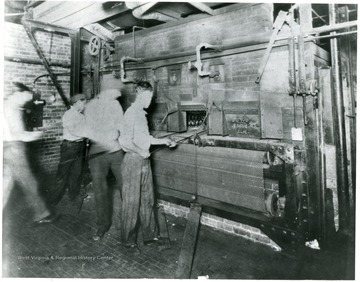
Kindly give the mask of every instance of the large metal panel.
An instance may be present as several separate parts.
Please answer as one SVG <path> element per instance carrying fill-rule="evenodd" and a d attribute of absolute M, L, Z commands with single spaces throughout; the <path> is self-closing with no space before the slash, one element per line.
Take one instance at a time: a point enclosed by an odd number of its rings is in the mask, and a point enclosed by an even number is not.
<path fill-rule="evenodd" d="M 153 156 L 153 172 L 155 185 L 159 187 L 164 187 L 173 190 L 200 196 L 221 202 L 238 206 L 256 211 L 265 212 L 265 188 L 263 172 L 263 162 L 264 152 L 247 150 L 213 147 L 196 147 L 190 144 L 183 144 L 172 150 L 168 149 L 156 152 Z"/>
<path fill-rule="evenodd" d="M 233 192 L 219 189 L 215 187 L 204 187 L 200 184 L 200 191 L 199 195 L 207 198 L 212 199 L 218 200 L 222 202 L 232 204 L 243 208 L 247 208 L 255 211 L 266 212 L 264 198 L 264 194 L 260 197 L 245 195 L 238 193 Z"/>
<path fill-rule="evenodd" d="M 283 122 L 282 115 L 282 109 L 279 107 L 262 106 L 261 109 L 261 134 L 262 138 L 283 139 L 283 135 L 282 122 Z"/>

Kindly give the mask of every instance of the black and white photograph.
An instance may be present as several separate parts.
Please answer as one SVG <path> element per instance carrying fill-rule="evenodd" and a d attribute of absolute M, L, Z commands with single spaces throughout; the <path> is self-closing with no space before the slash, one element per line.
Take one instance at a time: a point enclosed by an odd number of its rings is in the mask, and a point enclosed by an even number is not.
<path fill-rule="evenodd" d="M 217 1 L 102 1 L 5 0 L 0 4 L 3 15 L 1 96 L 2 160 L 2 278 L 140 279 L 243 280 L 356 280 L 356 193 L 358 4 L 354 1 L 321 2 Z"/>

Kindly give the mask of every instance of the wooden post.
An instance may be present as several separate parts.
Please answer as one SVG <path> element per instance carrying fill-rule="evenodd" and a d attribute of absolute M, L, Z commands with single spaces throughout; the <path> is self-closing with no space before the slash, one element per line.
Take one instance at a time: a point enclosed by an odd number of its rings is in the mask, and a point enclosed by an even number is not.
<path fill-rule="evenodd" d="M 81 92 L 80 85 L 80 69 L 81 59 L 80 61 L 81 56 L 80 35 L 80 30 L 77 30 L 75 33 L 70 35 L 71 41 L 71 66 L 70 87 L 70 96 L 72 96 L 76 94 Z"/>
<path fill-rule="evenodd" d="M 346 144 L 347 152 L 347 163 L 349 190 L 349 200 L 351 215 L 350 217 L 352 226 L 354 223 L 355 201 L 356 173 L 356 110 L 355 106 L 356 100 L 353 83 L 353 74 L 356 69 L 354 65 L 356 58 L 353 54 L 353 48 L 351 44 L 349 35 L 337 40 L 339 41 L 340 67 L 342 83 L 342 88 L 344 103 L 345 125 Z M 337 8 L 337 17 L 340 23 L 347 22 L 349 21 L 349 14 L 347 6 Z"/>
<path fill-rule="evenodd" d="M 195 203 L 191 204 L 189 216 L 188 221 L 183 239 L 182 246 L 178 262 L 178 267 L 176 273 L 176 279 L 189 279 L 191 275 L 192 265 L 197 241 L 197 237 L 200 223 L 201 213 L 202 209 L 200 204 Z"/>
<path fill-rule="evenodd" d="M 305 173 L 306 184 L 308 193 L 308 210 L 303 213 L 308 215 L 308 219 L 304 218 L 302 224 L 306 223 L 309 227 L 308 230 L 307 239 L 322 239 L 322 222 L 324 221 L 322 209 L 323 196 L 321 174 L 322 169 L 320 160 L 319 135 L 318 113 L 317 106 L 317 97 L 308 96 L 303 102 L 304 120 L 305 125 L 304 128 L 304 145 L 305 150 L 304 159 L 305 171 L 300 174 Z M 312 9 L 311 4 L 300 4 L 299 8 L 301 29 L 302 34 L 312 30 Z M 303 74 L 303 84 L 305 84 L 306 78 L 310 77 L 310 79 L 315 78 L 315 70 L 309 67 Z M 306 61 L 306 57 L 304 53 L 299 58 L 299 64 L 305 67 Z M 299 52 L 306 52 L 309 50 L 308 45 L 304 45 L 303 40 L 298 44 L 302 44 L 304 49 Z M 300 89 L 307 92 L 306 85 L 300 86 Z"/>
<path fill-rule="evenodd" d="M 336 159 L 337 183 L 339 206 L 339 232 L 344 232 L 346 233 L 349 227 L 350 212 L 349 195 L 347 165 L 347 156 L 345 128 L 344 109 L 344 105 L 341 81 L 340 76 L 340 63 L 338 49 L 338 38 L 332 38 L 330 42 L 331 44 L 331 53 L 333 76 L 333 87 L 334 91 L 332 96 L 334 125 L 334 140 L 336 148 Z M 335 4 L 329 4 L 329 18 L 330 24 L 336 24 L 336 17 Z"/>

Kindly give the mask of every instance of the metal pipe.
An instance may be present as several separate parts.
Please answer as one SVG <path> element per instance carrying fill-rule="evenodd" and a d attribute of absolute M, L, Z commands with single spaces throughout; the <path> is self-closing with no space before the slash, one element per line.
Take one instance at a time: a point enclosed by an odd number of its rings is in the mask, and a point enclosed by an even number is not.
<path fill-rule="evenodd" d="M 343 36 L 354 34 L 358 33 L 357 32 L 357 30 L 353 31 L 352 31 L 340 33 L 335 33 L 328 35 L 318 36 L 310 37 L 307 39 L 305 39 L 305 41 L 309 41 L 319 39 L 329 38 L 333 38 Z"/>
<path fill-rule="evenodd" d="M 348 182 L 347 169 L 346 141 L 345 130 L 344 105 L 341 82 L 340 71 L 340 64 L 337 38 L 333 38 L 330 40 L 331 48 L 332 70 L 334 79 L 333 86 L 334 91 L 332 97 L 333 103 L 334 133 L 334 137 L 336 152 L 337 189 L 339 204 L 339 231 L 345 231 L 349 226 L 349 213 L 350 209 L 349 200 Z M 336 11 L 335 4 L 329 4 L 329 21 L 331 25 L 336 23 Z"/>
<path fill-rule="evenodd" d="M 20 63 L 28 64 L 43 65 L 42 61 L 33 59 L 23 58 L 14 57 L 4 56 L 4 60 L 6 61 Z M 54 62 L 49 63 L 50 66 L 53 66 L 66 68 L 70 68 L 72 66 L 69 64 L 60 63 Z"/>
<path fill-rule="evenodd" d="M 49 74 L 44 74 L 37 76 L 34 80 L 33 82 L 34 86 L 37 81 L 39 79 L 43 77 L 46 77 L 51 75 Z M 71 73 L 70 72 L 67 72 L 63 73 L 55 73 L 52 75 L 59 76 L 64 76 L 71 75 Z"/>
<path fill-rule="evenodd" d="M 358 21 L 352 21 L 341 23 L 331 23 L 331 20 L 330 23 L 328 26 L 324 26 L 316 28 L 313 28 L 310 32 L 309 30 L 309 34 L 315 34 L 319 33 L 330 32 L 342 29 L 353 27 L 357 27 L 358 23 Z"/>
<path fill-rule="evenodd" d="M 121 58 L 120 63 L 120 72 L 121 80 L 123 83 L 132 82 L 134 82 L 133 81 L 126 79 L 125 68 L 125 62 L 127 61 L 142 62 L 144 61 L 140 58 L 133 58 L 126 56 L 125 56 Z"/>
<path fill-rule="evenodd" d="M 211 72 L 202 70 L 203 65 L 201 61 L 201 50 L 202 48 L 209 49 L 214 49 L 219 52 L 221 51 L 221 46 L 217 45 L 211 45 L 207 43 L 201 43 L 196 46 L 196 62 L 194 63 L 193 64 L 190 60 L 188 63 L 188 67 L 190 70 L 194 68 L 196 68 L 199 76 L 210 76 L 210 78 L 213 74 Z"/>
<path fill-rule="evenodd" d="M 136 50 L 135 45 L 135 29 L 146 29 L 145 27 L 135 26 L 132 27 L 133 41 L 133 55 L 134 59 L 136 57 L 136 53 L 135 48 Z"/>
<path fill-rule="evenodd" d="M 23 12 L 21 13 L 8 13 L 4 14 L 5 17 L 10 16 L 18 16 L 26 14 Z"/>

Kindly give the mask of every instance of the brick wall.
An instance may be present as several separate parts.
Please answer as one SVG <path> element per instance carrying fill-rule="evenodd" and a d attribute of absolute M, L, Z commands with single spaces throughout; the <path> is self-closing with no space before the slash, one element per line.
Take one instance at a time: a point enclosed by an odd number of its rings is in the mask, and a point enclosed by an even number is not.
<path fill-rule="evenodd" d="M 268 246 L 278 251 L 280 250 L 280 247 L 262 232 L 260 229 L 253 227 L 237 222 L 218 217 L 207 213 L 203 212 L 201 216 L 201 224 L 209 226 L 222 231 L 228 233 L 248 239 L 252 241 L 260 243 Z M 158 203 L 164 210 L 165 213 L 171 214 L 177 217 L 187 218 L 189 214 L 189 208 L 171 203 L 159 199 Z"/>
<path fill-rule="evenodd" d="M 44 135 L 42 140 L 38 142 L 36 147 L 38 159 L 41 169 L 45 173 L 50 174 L 55 173 L 59 159 L 59 147 L 62 136 L 61 118 L 66 109 L 56 89 L 53 85 L 49 77 L 44 77 L 37 80 L 35 90 L 41 91 L 41 98 L 45 100 L 47 104 L 44 108 L 44 114 L 43 127 L 34 129 L 43 131 Z M 40 60 L 24 29 L 21 25 L 10 23 L 5 23 L 4 52 L 4 56 L 13 58 L 33 60 Z M 50 64 L 55 63 L 69 65 L 71 56 L 71 42 L 69 37 L 40 31 L 35 31 L 35 37 L 42 50 Z M 6 98 L 11 92 L 11 82 L 16 81 L 21 82 L 33 89 L 34 80 L 37 76 L 48 73 L 42 64 L 35 64 L 21 63 L 5 60 L 4 70 L 4 97 Z M 70 75 L 66 76 L 58 76 L 58 80 L 65 94 L 69 97 L 70 87 Z M 70 69 L 66 67 L 52 67 L 54 73 L 69 73 Z M 56 102 L 51 102 L 55 94 Z"/>

